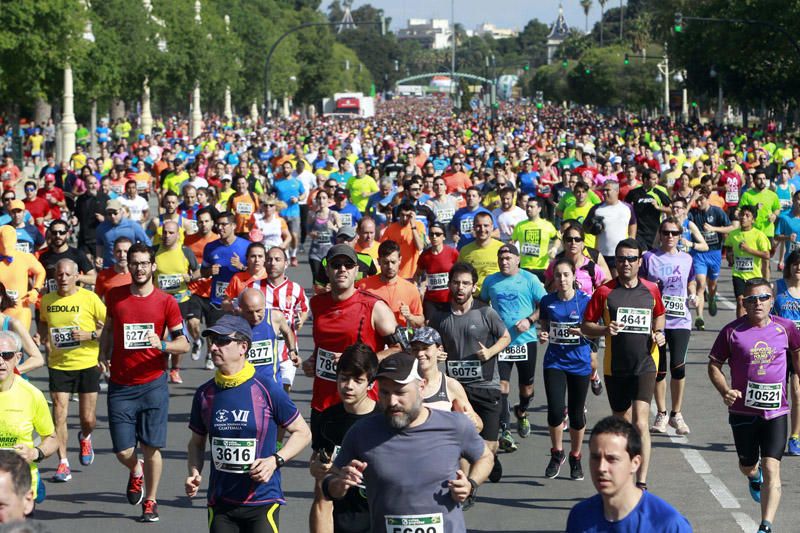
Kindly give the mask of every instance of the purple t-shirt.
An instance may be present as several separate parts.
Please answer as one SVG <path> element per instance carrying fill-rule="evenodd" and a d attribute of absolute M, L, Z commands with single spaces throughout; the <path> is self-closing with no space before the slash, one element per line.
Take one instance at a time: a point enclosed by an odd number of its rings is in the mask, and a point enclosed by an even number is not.
<path fill-rule="evenodd" d="M 666 315 L 666 329 L 692 329 L 691 316 L 687 303 L 688 283 L 694 279 L 693 262 L 692 256 L 684 252 L 668 253 L 661 250 L 645 252 L 640 270 L 640 276 L 657 284 L 661 292 Z"/>
<path fill-rule="evenodd" d="M 730 413 L 760 416 L 768 420 L 787 414 L 789 410 L 786 384 L 790 353 L 800 350 L 800 332 L 790 320 L 770 314 L 770 322 L 764 327 L 751 326 L 746 315 L 724 326 L 711 349 L 709 357 L 716 362 L 730 364 L 731 386 L 742 393 L 742 398 L 737 399 L 729 409 Z"/>

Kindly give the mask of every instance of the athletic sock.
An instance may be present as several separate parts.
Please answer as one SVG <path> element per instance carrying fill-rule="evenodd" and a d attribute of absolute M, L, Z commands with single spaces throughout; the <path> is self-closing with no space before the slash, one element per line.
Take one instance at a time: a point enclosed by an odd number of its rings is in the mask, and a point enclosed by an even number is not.
<path fill-rule="evenodd" d="M 523 413 L 529 408 L 532 398 L 533 400 L 533 395 L 529 396 L 523 396 L 521 393 L 519 396 L 519 411 Z"/>
<path fill-rule="evenodd" d="M 503 393 L 505 394 L 501 394 L 501 407 L 500 422 L 502 427 L 507 428 L 509 425 L 509 412 L 508 393 Z"/>
<path fill-rule="evenodd" d="M 678 413 L 674 411 L 670 411 L 670 418 L 671 418 L 675 417 Z"/>
<path fill-rule="evenodd" d="M 68 468 L 69 466 L 69 460 L 65 457 L 60 460 L 60 464 L 65 464 Z"/>

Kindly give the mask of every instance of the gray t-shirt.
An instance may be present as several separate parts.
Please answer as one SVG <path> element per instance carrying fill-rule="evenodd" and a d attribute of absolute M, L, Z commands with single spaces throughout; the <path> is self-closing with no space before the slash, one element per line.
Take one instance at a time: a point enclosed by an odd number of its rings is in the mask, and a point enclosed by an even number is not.
<path fill-rule="evenodd" d="M 506 326 L 496 311 L 482 301 L 474 300 L 472 308 L 462 316 L 454 314 L 449 305 L 444 305 L 431 314 L 429 324 L 440 333 L 443 341 L 444 349 L 448 353 L 446 365 L 447 375 L 456 379 L 464 386 L 479 388 L 499 389 L 500 383 L 496 356 L 485 362 L 480 362 L 476 354 L 482 344 L 487 348 L 495 344 L 506 331 Z"/>
<path fill-rule="evenodd" d="M 455 479 L 461 456 L 472 464 L 482 456 L 485 444 L 470 420 L 463 414 L 429 409 L 429 418 L 419 426 L 398 431 L 389 427 L 382 413 L 363 418 L 354 424 L 345 436 L 341 449 L 333 464 L 342 469 L 354 459 L 367 463 L 364 478 L 371 519 L 371 532 L 401 533 L 409 530 L 404 527 L 419 526 L 424 531 L 440 533 L 458 533 L 466 531 L 462 509 L 452 498 L 448 486 L 448 481 Z"/>

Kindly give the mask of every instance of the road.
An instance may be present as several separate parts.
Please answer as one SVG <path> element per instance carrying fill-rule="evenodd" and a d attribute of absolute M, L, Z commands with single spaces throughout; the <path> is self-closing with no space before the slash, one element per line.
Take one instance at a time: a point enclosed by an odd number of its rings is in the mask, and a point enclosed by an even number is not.
<path fill-rule="evenodd" d="M 722 274 L 724 299 L 718 317 L 707 317 L 707 332 L 693 332 L 688 359 L 684 416 L 692 431 L 688 438 L 671 434 L 654 436 L 652 461 L 648 484 L 651 491 L 669 501 L 690 520 L 696 531 L 713 532 L 756 531 L 759 520 L 759 509 L 750 497 L 743 477 L 739 472 L 724 404 L 705 376 L 708 351 L 722 325 L 734 318 L 728 270 Z M 82 468 L 77 457 L 77 404 L 71 404 L 69 449 L 73 480 L 63 484 L 47 483 L 47 498 L 35 513 L 53 533 L 104 530 L 122 532 L 147 530 L 162 531 L 200 531 L 207 527 L 203 497 L 188 500 L 182 487 L 186 474 L 186 445 L 190 434 L 187 426 L 192 394 L 197 386 L 211 377 L 211 372 L 202 368 L 201 361 L 186 360 L 183 385 L 172 385 L 167 449 L 163 450 L 164 473 L 159 493 L 160 523 L 137 524 L 140 508 L 128 505 L 124 492 L 128 474 L 113 456 L 108 428 L 107 411 L 104 393 L 98 402 L 98 428 L 93 437 L 97 456 L 93 465 Z M 531 415 L 533 431 L 515 453 L 501 455 L 505 475 L 498 484 L 487 483 L 479 489 L 478 504 L 465 515 L 470 532 L 510 532 L 563 531 L 570 507 L 594 493 L 588 470 L 588 449 L 584 448 L 585 481 L 570 481 L 567 464 L 558 479 L 550 480 L 543 476 L 549 457 L 544 393 L 540 370 L 536 377 L 536 394 Z M 283 468 L 283 487 L 288 503 L 279 513 L 282 533 L 308 532 L 307 517 L 312 497 L 313 484 L 307 470 L 308 452 Z M 783 503 L 774 524 L 774 531 L 792 531 L 800 520 L 800 511 L 797 507 L 800 458 L 787 457 L 783 463 Z M 305 416 L 309 413 L 311 380 L 299 375 L 292 396 Z M 605 395 L 594 397 L 588 395 L 588 427 L 610 412 Z M 309 288 L 311 282 L 308 267 L 301 262 L 301 267 L 289 269 L 289 276 Z M 312 348 L 309 326 L 300 338 L 301 356 L 308 357 Z M 40 370 L 33 374 L 33 382 L 42 389 L 47 388 L 46 371 Z M 43 462 L 44 478 L 49 479 L 57 465 L 54 457 Z"/>

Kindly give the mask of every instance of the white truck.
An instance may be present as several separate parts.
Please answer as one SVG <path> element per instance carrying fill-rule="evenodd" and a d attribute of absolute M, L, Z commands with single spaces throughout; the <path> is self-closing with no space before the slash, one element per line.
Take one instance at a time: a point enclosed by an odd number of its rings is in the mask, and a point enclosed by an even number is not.
<path fill-rule="evenodd" d="M 324 98 L 322 103 L 323 115 L 346 118 L 351 117 L 368 118 L 375 115 L 375 106 L 373 97 L 364 96 L 362 92 L 345 92 L 341 93 L 335 93 L 332 98 Z"/>

